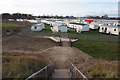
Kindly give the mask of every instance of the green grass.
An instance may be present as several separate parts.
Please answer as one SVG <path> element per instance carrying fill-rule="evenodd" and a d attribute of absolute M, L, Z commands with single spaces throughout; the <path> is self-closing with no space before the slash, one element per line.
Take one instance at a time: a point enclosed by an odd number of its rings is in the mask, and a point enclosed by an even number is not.
<path fill-rule="evenodd" d="M 46 30 L 51 31 L 51 29 L 50 25 L 46 24 L 45 23 L 45 28 Z"/>
<path fill-rule="evenodd" d="M 15 27 L 19 26 L 19 24 L 11 23 L 3 22 L 2 25 L 4 27 Z"/>
<path fill-rule="evenodd" d="M 2 59 L 2 77 L 5 78 L 25 78 L 29 76 L 43 67 L 44 65 L 41 60 L 35 57 L 29 56 L 3 56 Z"/>
<path fill-rule="evenodd" d="M 105 42 L 101 41 L 103 42 L 97 41 L 85 41 L 79 40 L 76 42 L 72 43 L 72 47 L 75 47 L 90 55 L 94 57 L 95 58 L 99 58 L 109 60 L 117 60 L 118 58 L 118 42 Z"/>

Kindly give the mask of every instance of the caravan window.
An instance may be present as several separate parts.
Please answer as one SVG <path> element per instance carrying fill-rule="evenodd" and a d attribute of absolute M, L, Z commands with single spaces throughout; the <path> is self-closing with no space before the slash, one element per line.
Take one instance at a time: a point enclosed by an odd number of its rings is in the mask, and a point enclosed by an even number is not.
<path fill-rule="evenodd" d="M 113 30 L 116 31 L 116 29 Z"/>
<path fill-rule="evenodd" d="M 102 29 L 103 30 L 104 30 L 103 26 Z"/>
<path fill-rule="evenodd" d="M 34 28 L 37 29 L 36 25 Z"/>

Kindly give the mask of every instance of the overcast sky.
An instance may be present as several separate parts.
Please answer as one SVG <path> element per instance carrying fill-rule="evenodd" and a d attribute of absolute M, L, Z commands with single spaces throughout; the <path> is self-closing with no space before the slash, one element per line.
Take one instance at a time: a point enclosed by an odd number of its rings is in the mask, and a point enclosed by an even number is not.
<path fill-rule="evenodd" d="M 107 14 L 111 17 L 117 17 L 118 13 L 118 1 L 120 0 L 1 0 L 0 5 L 0 13 L 18 13 L 16 12 L 25 13 L 36 15 L 38 16 L 39 15 L 60 15 L 64 16 L 69 15 L 77 16 L 81 17 L 79 16 L 93 15 L 97 15 L 101 16 L 105 14 Z"/>

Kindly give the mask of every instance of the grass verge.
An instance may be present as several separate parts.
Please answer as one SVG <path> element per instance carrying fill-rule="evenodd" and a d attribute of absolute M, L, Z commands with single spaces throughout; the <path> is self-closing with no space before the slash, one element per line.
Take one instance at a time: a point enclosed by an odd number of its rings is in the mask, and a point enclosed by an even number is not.
<path fill-rule="evenodd" d="M 2 59 L 2 69 L 3 73 L 2 71 L 2 77 L 5 78 L 25 78 L 29 76 L 35 72 L 43 67 L 44 65 L 41 61 L 41 60 L 35 57 L 29 56 L 3 56 Z"/>

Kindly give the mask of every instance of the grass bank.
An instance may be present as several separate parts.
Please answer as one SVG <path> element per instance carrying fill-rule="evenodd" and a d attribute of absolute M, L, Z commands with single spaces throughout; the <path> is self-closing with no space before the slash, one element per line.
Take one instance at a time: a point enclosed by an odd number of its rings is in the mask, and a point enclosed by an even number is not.
<path fill-rule="evenodd" d="M 118 64 L 117 63 L 103 62 L 98 62 L 100 63 L 96 63 L 93 65 L 88 67 L 87 71 L 86 69 L 87 77 L 90 78 L 110 78 L 108 79 L 112 78 L 110 79 L 117 78 L 118 78 Z"/>
<path fill-rule="evenodd" d="M 5 78 L 25 78 L 29 76 L 35 72 L 43 67 L 44 65 L 41 60 L 35 57 L 27 56 L 3 56 L 2 59 L 2 69 L 3 73 L 2 71 L 2 77 Z"/>
<path fill-rule="evenodd" d="M 118 58 L 118 42 L 105 42 L 101 41 L 103 42 L 97 41 L 85 41 L 79 40 L 76 42 L 72 43 L 72 47 L 75 47 L 90 55 L 94 57 L 95 58 L 99 58 L 109 60 L 117 60 Z"/>

